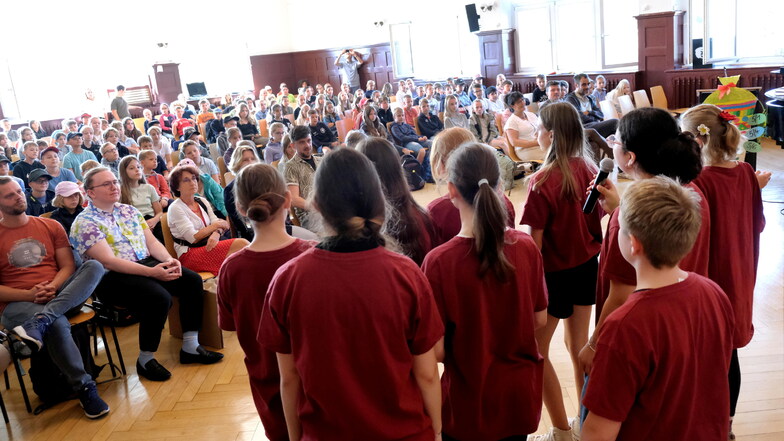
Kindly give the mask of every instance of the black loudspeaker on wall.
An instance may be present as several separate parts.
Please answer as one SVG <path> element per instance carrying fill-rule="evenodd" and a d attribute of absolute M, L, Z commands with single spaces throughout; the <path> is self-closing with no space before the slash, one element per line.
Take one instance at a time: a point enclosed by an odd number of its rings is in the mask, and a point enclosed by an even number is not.
<path fill-rule="evenodd" d="M 466 13 L 470 32 L 474 32 L 479 31 L 479 16 L 477 12 L 476 4 L 468 4 L 464 7 L 466 8 Z"/>
<path fill-rule="evenodd" d="M 693 69 L 708 68 L 712 68 L 712 64 L 708 64 L 704 63 L 704 59 L 708 57 L 706 53 L 707 49 L 704 44 L 702 38 L 694 38 L 692 44 L 693 48 L 692 59 Z"/>

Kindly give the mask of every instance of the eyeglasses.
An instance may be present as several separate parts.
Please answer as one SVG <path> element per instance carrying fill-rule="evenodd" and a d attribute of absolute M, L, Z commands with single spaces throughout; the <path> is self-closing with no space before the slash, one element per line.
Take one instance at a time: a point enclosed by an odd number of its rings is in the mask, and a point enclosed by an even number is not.
<path fill-rule="evenodd" d="M 192 178 L 183 178 L 181 181 L 181 183 L 186 183 L 199 182 L 199 177 L 195 176 Z"/>
<path fill-rule="evenodd" d="M 111 149 L 106 149 L 105 153 L 116 152 L 117 152 L 117 149 L 115 148 L 109 148 Z"/>
<path fill-rule="evenodd" d="M 90 189 L 94 190 L 95 189 L 101 187 L 108 189 L 112 187 L 116 187 L 120 185 L 120 182 L 117 180 L 111 180 L 113 181 L 108 181 L 102 184 L 92 186 Z"/>

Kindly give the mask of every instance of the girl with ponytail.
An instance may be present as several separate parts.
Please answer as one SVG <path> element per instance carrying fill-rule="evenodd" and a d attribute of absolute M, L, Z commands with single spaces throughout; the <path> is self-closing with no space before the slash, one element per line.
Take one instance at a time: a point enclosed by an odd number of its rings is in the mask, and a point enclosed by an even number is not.
<path fill-rule="evenodd" d="M 452 153 L 447 163 L 449 198 L 459 211 L 461 227 L 458 235 L 429 253 L 424 260 L 423 269 L 431 284 L 442 320 L 447 330 L 444 343 L 439 344 L 437 353 L 444 366 L 442 381 L 444 397 L 444 440 L 523 440 L 537 428 L 541 411 L 543 360 L 536 343 L 535 330 L 545 324 L 547 302 L 542 257 L 530 235 L 507 227 L 507 211 L 499 193 L 500 172 L 494 152 L 481 143 L 467 143 Z"/>
<path fill-rule="evenodd" d="M 598 268 L 598 254 L 601 247 L 601 219 L 605 213 L 599 208 L 585 215 L 582 210 L 586 197 L 582 189 L 590 184 L 598 170 L 591 158 L 578 111 L 568 102 L 550 104 L 539 112 L 538 144 L 547 149 L 543 166 L 529 179 L 527 196 L 520 224 L 528 226 L 534 240 L 542 253 L 548 294 L 547 325 L 536 333 L 538 346 L 545 359 L 543 396 L 553 427 L 547 435 L 555 439 L 572 439 L 572 431 L 579 419 L 575 418 L 571 424 L 566 414 L 561 386 L 549 356 L 551 340 L 561 320 L 565 323 L 565 342 L 571 358 L 578 397 L 584 384 L 584 376 L 577 361 L 579 350 L 587 343 L 591 310 L 594 303 Z"/>
<path fill-rule="evenodd" d="M 233 182 L 238 213 L 249 218 L 254 232 L 253 241 L 246 247 L 228 257 L 221 267 L 218 279 L 219 326 L 225 330 L 236 331 L 239 342 L 246 355 L 245 359 L 252 395 L 268 439 L 272 441 L 285 441 L 289 439 L 280 394 L 280 377 L 275 352 L 262 348 L 257 341 L 257 334 L 261 320 L 265 294 L 274 274 L 280 266 L 311 248 L 315 243 L 292 237 L 286 232 L 286 221 L 291 203 L 291 198 L 282 176 L 271 165 L 255 163 L 242 168 Z"/>
<path fill-rule="evenodd" d="M 730 388 L 730 422 L 734 416 L 740 391 L 741 375 L 737 349 L 746 346 L 753 337 L 752 310 L 758 260 L 760 235 L 765 225 L 760 189 L 770 180 L 770 173 L 755 171 L 749 163 L 735 161 L 742 138 L 739 129 L 732 124 L 734 116 L 713 105 L 704 104 L 692 108 L 681 116 L 681 124 L 684 129 L 696 134 L 702 149 L 702 155 L 705 166 L 695 182 L 708 200 L 711 220 L 708 276 L 720 286 L 728 296 L 733 307 L 735 318 L 734 348 L 731 359 L 729 376 Z M 735 439 L 730 425 L 730 439 Z"/>
<path fill-rule="evenodd" d="M 635 181 L 662 175 L 678 180 L 682 185 L 697 192 L 701 200 L 701 228 L 691 251 L 679 264 L 680 269 L 708 276 L 709 239 L 712 220 L 708 201 L 693 182 L 702 170 L 700 146 L 690 132 L 681 132 L 675 119 L 665 110 L 654 108 L 642 108 L 631 111 L 619 121 L 617 139 L 609 139 L 617 166 Z M 579 354 L 579 361 L 585 373 L 589 375 L 595 353 L 594 349 L 606 317 L 623 304 L 634 290 L 637 283 L 635 270 L 622 255 L 618 243 L 620 229 L 618 211 L 619 196 L 614 184 L 609 178 L 597 187 L 602 195 L 598 200 L 605 212 L 611 213 L 602 246 L 596 295 L 596 325 L 594 333 Z"/>
<path fill-rule="evenodd" d="M 411 259 L 386 249 L 382 228 L 385 223 L 385 201 L 378 175 L 370 160 L 355 149 L 339 149 L 325 156 L 315 174 L 312 205 L 321 215 L 328 236 L 314 248 L 307 251 L 278 270 L 269 288 L 258 338 L 266 349 L 277 352 L 281 375 L 281 393 L 290 439 L 439 440 L 441 430 L 441 396 L 435 349 L 444 331 L 427 279 Z"/>

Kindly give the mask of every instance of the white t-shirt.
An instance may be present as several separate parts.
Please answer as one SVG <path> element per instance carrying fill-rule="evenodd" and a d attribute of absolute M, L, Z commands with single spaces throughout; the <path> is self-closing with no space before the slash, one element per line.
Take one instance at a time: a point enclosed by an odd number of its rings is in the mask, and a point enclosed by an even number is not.
<path fill-rule="evenodd" d="M 152 148 L 156 153 L 164 159 L 164 162 L 168 162 L 170 160 L 172 151 L 171 146 L 169 140 L 165 137 L 161 136 L 159 148 L 154 145 L 153 144 Z"/>
<path fill-rule="evenodd" d="M 140 213 L 144 216 L 154 216 L 154 210 L 152 206 L 152 203 L 160 201 L 160 197 L 154 187 L 150 184 L 144 183 L 146 184 L 141 184 L 137 187 L 131 189 L 131 193 L 132 205 L 139 210 Z"/>
<path fill-rule="evenodd" d="M 524 113 L 527 118 L 527 120 L 521 118 L 513 114 L 509 118 L 506 123 L 504 129 L 505 131 L 511 129 L 518 131 L 518 138 L 526 140 L 536 140 L 536 133 L 540 124 L 537 116 L 531 112 L 525 111 Z"/>

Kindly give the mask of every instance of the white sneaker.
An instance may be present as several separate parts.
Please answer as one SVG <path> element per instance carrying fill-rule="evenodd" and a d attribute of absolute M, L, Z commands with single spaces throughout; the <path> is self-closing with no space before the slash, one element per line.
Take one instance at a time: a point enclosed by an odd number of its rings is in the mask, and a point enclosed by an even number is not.
<path fill-rule="evenodd" d="M 581 426 L 580 417 L 570 418 L 568 419 L 572 434 L 573 441 L 581 441 Z"/>
<path fill-rule="evenodd" d="M 563 430 L 553 427 L 552 426 L 546 434 L 530 435 L 527 437 L 527 441 L 573 441 L 572 430 Z"/>

